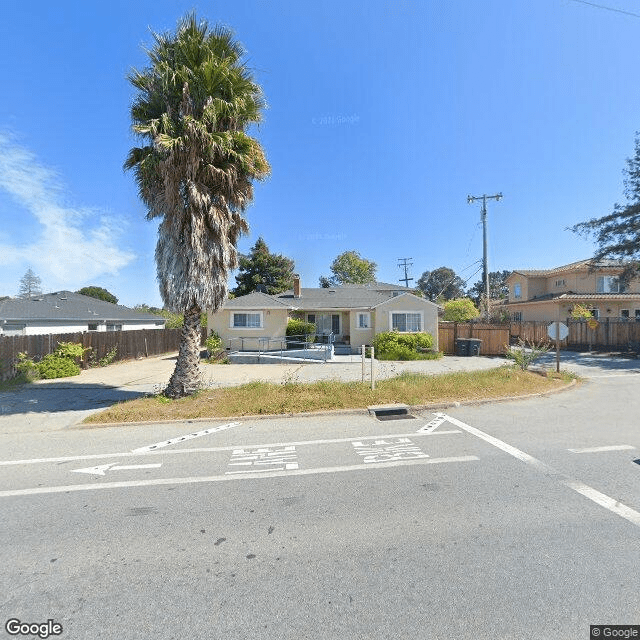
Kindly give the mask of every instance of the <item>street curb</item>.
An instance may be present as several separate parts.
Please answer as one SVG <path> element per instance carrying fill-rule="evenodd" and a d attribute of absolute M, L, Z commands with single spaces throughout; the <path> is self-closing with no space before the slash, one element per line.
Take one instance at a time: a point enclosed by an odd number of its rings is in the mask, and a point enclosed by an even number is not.
<path fill-rule="evenodd" d="M 109 423 L 80 423 L 66 429 L 69 430 L 82 430 L 107 427 L 138 426 L 165 424 L 185 424 L 218 421 L 254 420 L 269 419 L 278 419 L 300 417 L 327 416 L 354 415 L 368 415 L 370 411 L 366 408 L 361 409 L 347 409 L 327 410 L 299 413 L 275 414 L 260 414 L 254 415 L 194 418 L 169 420 Z M 439 410 L 453 407 L 478 406 L 492 403 L 531 399 L 537 397 L 544 397 L 566 391 L 579 383 L 575 379 L 561 387 L 544 392 L 515 396 L 511 396 L 460 401 L 453 401 L 442 403 L 435 403 L 423 405 L 409 405 L 410 411 L 425 411 L 434 409 Z"/>

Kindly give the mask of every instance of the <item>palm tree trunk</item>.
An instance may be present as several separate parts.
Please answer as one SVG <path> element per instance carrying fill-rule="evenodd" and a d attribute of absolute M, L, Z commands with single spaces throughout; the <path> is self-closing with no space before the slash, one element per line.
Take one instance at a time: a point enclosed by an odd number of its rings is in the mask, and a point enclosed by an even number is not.
<path fill-rule="evenodd" d="M 201 337 L 201 327 L 200 322 L 201 310 L 195 306 L 184 313 L 184 321 L 181 332 L 181 339 L 176 366 L 167 387 L 164 391 L 164 395 L 170 398 L 179 398 L 193 394 L 200 388 L 201 382 L 199 365 Z"/>

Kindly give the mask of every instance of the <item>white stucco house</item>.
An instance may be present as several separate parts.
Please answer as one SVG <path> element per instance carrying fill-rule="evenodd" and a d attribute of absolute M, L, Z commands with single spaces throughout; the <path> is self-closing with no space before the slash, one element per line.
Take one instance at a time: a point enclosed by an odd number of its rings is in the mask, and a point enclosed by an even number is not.
<path fill-rule="evenodd" d="M 115 331 L 149 329 L 163 329 L 166 321 L 164 318 L 68 291 L 61 291 L 27 298 L 11 298 L 0 301 L 0 336 L 51 334 L 73 333 L 89 331 Z"/>
<path fill-rule="evenodd" d="M 223 340 L 225 347 L 233 350 L 254 349 L 261 344 L 267 349 L 270 339 L 275 342 L 286 335 L 287 322 L 290 317 L 301 318 L 316 325 L 316 334 L 321 337 L 332 334 L 336 343 L 342 343 L 356 349 L 362 345 L 370 345 L 377 333 L 395 330 L 402 332 L 427 332 L 433 336 L 434 348 L 438 349 L 438 314 L 441 309 L 437 304 L 413 294 L 411 289 L 387 283 L 373 283 L 369 285 L 351 285 L 329 288 L 301 288 L 299 277 L 295 277 L 293 289 L 277 295 L 256 292 L 228 300 L 220 311 L 208 314 L 208 330 L 215 330 Z"/>

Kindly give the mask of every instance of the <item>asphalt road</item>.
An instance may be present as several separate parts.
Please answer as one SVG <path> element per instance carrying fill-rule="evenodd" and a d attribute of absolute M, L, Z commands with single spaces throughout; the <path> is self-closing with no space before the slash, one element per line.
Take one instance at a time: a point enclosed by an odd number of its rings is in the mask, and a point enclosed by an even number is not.
<path fill-rule="evenodd" d="M 599 368 L 585 385 L 558 395 L 515 402 L 451 408 L 444 415 L 428 413 L 410 419 L 382 422 L 362 414 L 266 420 L 61 430 L 1 435 L 0 619 L 62 624 L 62 638 L 331 639 L 572 639 L 589 638 L 589 624 L 640 624 L 640 463 L 638 375 L 634 369 Z"/>

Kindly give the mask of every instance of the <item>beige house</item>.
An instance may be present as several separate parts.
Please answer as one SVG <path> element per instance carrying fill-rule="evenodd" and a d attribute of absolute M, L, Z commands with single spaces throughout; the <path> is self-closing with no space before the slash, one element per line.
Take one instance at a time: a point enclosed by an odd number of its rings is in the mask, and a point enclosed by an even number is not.
<path fill-rule="evenodd" d="M 593 316 L 599 319 L 628 319 L 640 321 L 640 281 L 634 278 L 626 288 L 619 281 L 619 277 L 625 265 L 618 261 L 602 261 L 594 265 L 591 260 L 584 260 L 552 269 L 544 270 L 515 270 L 507 279 L 509 290 L 508 300 L 504 306 L 508 311 L 513 321 L 564 321 L 570 318 L 573 308 L 579 304 L 591 310 Z"/>
<path fill-rule="evenodd" d="M 431 301 L 415 296 L 409 288 L 383 283 L 375 283 L 371 285 L 353 285 L 331 288 L 301 288 L 299 278 L 295 279 L 293 289 L 274 296 L 256 292 L 228 300 L 220 311 L 208 314 L 208 330 L 214 330 L 220 335 L 226 348 L 244 350 L 279 348 L 280 339 L 285 336 L 288 318 L 295 317 L 316 324 L 316 332 L 321 341 L 331 334 L 336 344 L 349 345 L 352 349 L 371 344 L 376 333 L 394 330 L 405 332 L 427 332 L 434 337 L 434 348 L 438 347 L 438 314 L 440 307 Z"/>

